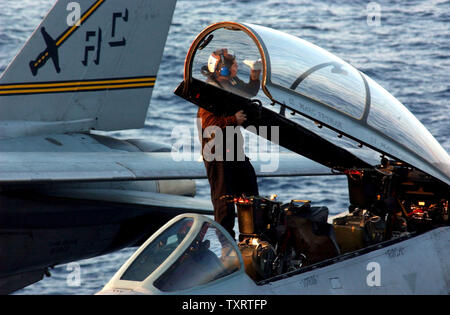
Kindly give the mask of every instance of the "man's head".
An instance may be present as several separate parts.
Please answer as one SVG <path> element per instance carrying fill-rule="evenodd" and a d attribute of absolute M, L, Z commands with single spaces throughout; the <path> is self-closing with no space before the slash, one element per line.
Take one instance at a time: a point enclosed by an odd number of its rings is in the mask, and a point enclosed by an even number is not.
<path fill-rule="evenodd" d="M 235 57 L 234 53 L 232 51 L 225 48 L 223 48 L 215 51 L 211 54 L 208 60 L 208 68 L 209 72 L 214 74 L 217 76 L 227 77 L 234 78 L 237 74 L 238 66 Z"/>

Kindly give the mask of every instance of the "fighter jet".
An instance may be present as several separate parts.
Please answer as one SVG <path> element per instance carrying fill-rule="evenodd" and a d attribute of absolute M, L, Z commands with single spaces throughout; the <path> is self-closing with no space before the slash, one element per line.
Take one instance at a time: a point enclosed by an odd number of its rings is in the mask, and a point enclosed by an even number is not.
<path fill-rule="evenodd" d="M 248 116 L 247 126 L 278 126 L 280 130 L 279 144 L 336 172 L 347 176 L 349 193 L 348 210 L 334 217 L 329 217 L 329 208 L 315 204 L 305 196 L 299 200 L 283 201 L 261 196 L 235 196 L 228 201 L 236 204 L 239 226 L 239 241 L 235 240 L 216 222 L 200 214 L 183 214 L 171 220 L 143 244 L 118 271 L 98 294 L 289 294 L 450 294 L 450 229 L 449 225 L 450 171 L 450 156 L 407 108 L 368 76 L 329 52 L 300 38 L 260 25 L 231 22 L 220 22 L 207 27 L 196 37 L 186 55 L 184 79 L 174 93 L 191 102 L 219 115 L 244 110 Z M 217 55 L 226 50 L 240 69 L 252 69 L 260 59 L 262 74 L 262 91 L 254 98 L 248 98 L 237 89 L 231 90 L 221 85 L 208 58 L 213 53 Z M 366 148 L 376 153 L 375 158 L 362 154 Z M 356 144 L 357 149 L 351 149 L 350 143 Z"/>
<path fill-rule="evenodd" d="M 206 178 L 203 164 L 196 159 L 177 161 L 172 157 L 171 146 L 140 139 L 117 139 L 98 132 L 143 128 L 176 1 L 123 0 L 88 0 L 79 2 L 79 16 L 71 9 L 74 1 L 60 0 L 53 7 L 14 59 L 0 77 L 0 293 L 9 293 L 41 279 L 53 266 L 108 253 L 129 246 L 137 246 L 162 225 L 178 214 L 189 212 L 212 214 L 212 203 L 192 198 L 195 193 L 195 178 Z M 296 171 L 316 173 L 330 173 L 330 169 L 317 164 L 311 168 L 306 160 L 288 156 L 276 173 L 258 173 L 262 176 L 297 175 Z"/>

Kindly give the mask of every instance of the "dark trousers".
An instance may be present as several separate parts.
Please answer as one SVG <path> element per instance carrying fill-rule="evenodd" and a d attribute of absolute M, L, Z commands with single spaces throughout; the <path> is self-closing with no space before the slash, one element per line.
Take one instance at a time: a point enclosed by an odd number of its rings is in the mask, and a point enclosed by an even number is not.
<path fill-rule="evenodd" d="M 215 220 L 227 230 L 234 239 L 235 237 L 234 227 L 236 215 L 234 203 L 222 198 L 228 195 L 239 196 L 243 194 L 250 196 L 254 196 L 259 195 L 256 175 L 253 167 L 247 157 L 245 161 L 204 161 L 211 190 L 211 199 L 213 204 Z"/>

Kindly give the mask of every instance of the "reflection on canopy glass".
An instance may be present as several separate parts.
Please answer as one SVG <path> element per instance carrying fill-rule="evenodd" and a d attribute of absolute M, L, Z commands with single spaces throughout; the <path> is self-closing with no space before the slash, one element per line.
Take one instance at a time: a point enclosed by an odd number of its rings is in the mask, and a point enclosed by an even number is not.
<path fill-rule="evenodd" d="M 196 53 L 192 65 L 192 77 L 247 98 L 253 98 L 260 90 L 260 84 L 253 86 L 249 85 L 251 67 L 253 63 L 261 58 L 258 48 L 251 38 L 244 31 L 240 30 L 222 28 L 211 32 L 207 37 L 202 48 L 202 43 Z M 222 75 L 228 77 L 233 71 L 234 66 L 238 74 L 231 80 L 231 84 L 225 84 L 218 78 Z"/>

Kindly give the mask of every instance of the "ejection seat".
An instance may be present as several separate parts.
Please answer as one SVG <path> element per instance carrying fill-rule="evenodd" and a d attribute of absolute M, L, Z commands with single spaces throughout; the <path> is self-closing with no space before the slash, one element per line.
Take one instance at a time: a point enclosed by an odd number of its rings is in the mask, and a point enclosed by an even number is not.
<path fill-rule="evenodd" d="M 312 207 L 309 202 L 300 201 L 300 205 L 295 199 L 291 203 L 283 205 L 283 208 L 286 209 L 287 217 L 287 225 L 294 237 L 294 242 L 297 248 L 305 251 L 308 264 L 316 263 L 325 259 L 334 257 L 340 254 L 340 249 L 336 240 L 336 236 L 332 225 L 327 222 L 329 213 L 328 208 L 324 206 Z"/>

